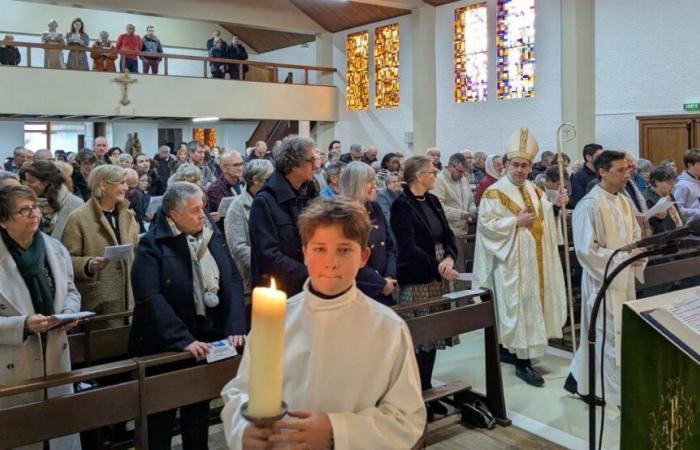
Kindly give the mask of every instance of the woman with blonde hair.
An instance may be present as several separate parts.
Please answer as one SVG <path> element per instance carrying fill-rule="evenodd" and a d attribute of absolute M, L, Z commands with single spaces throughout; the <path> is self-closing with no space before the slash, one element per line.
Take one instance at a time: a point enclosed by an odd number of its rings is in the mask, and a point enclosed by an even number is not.
<path fill-rule="evenodd" d="M 100 165 L 91 172 L 88 181 L 92 196 L 86 203 L 74 211 L 69 218 L 63 233 L 62 241 L 70 253 L 76 278 L 76 285 L 83 298 L 83 309 L 102 314 L 121 312 L 133 309 L 133 300 L 130 272 L 133 259 L 133 249 L 125 260 L 111 261 L 104 256 L 106 247 L 127 244 L 137 247 L 139 227 L 134 214 L 124 197 L 128 189 L 126 182 L 126 170 L 116 165 Z M 118 320 L 107 324 L 108 327 L 118 326 L 122 322 Z"/>

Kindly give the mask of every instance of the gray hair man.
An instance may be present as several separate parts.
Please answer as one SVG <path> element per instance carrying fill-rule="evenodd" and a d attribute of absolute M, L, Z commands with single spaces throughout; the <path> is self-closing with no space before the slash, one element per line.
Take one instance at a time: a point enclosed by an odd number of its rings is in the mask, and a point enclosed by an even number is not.
<path fill-rule="evenodd" d="M 286 137 L 275 157 L 276 170 L 255 197 L 252 204 L 250 216 L 251 251 L 251 285 L 256 286 L 270 284 L 270 279 L 274 278 L 278 287 L 291 296 L 301 291 L 308 274 L 303 260 L 301 239 L 297 226 L 298 218 L 306 204 L 317 195 L 313 181 L 316 159 L 314 152 L 316 146 L 313 140 L 301 137 Z"/>
<path fill-rule="evenodd" d="M 93 141 L 93 152 L 97 160 L 97 165 L 106 164 L 110 163 L 105 161 L 105 155 L 109 149 L 109 145 L 107 139 L 102 136 L 97 136 Z"/>
<path fill-rule="evenodd" d="M 467 170 L 467 161 L 462 153 L 456 153 L 450 156 L 447 166 L 437 177 L 432 193 L 436 196 L 442 205 L 449 225 L 454 234 L 459 257 L 455 261 L 455 267 L 458 272 L 466 272 L 467 237 L 471 225 L 476 217 L 477 209 L 469 182 L 466 178 Z"/>
<path fill-rule="evenodd" d="M 431 147 L 426 149 L 426 156 L 427 156 L 432 159 L 433 163 L 433 166 L 439 170 L 442 170 L 441 155 L 440 149 L 436 147 Z"/>
<path fill-rule="evenodd" d="M 224 226 L 223 221 L 226 211 L 218 212 L 223 198 L 234 197 L 242 194 L 245 189 L 245 184 L 243 181 L 243 169 L 244 163 L 241 154 L 236 150 L 227 151 L 223 152 L 220 157 L 220 166 L 222 170 L 221 176 L 207 188 L 208 208 L 213 218 L 222 231 Z"/>
<path fill-rule="evenodd" d="M 18 146 L 14 148 L 12 160 L 7 162 L 3 168 L 8 171 L 18 174 L 24 164 L 32 159 L 32 151 L 27 149 L 22 146 Z"/>
<path fill-rule="evenodd" d="M 364 154 L 364 150 L 361 144 L 354 143 L 350 145 L 349 152 L 341 155 L 339 159 L 343 162 L 347 164 L 353 161 L 362 161 Z"/>
<path fill-rule="evenodd" d="M 273 156 L 268 151 L 268 147 L 265 141 L 257 141 L 254 146 L 252 150 L 248 156 L 246 162 L 257 159 L 268 159 L 272 161 Z"/>

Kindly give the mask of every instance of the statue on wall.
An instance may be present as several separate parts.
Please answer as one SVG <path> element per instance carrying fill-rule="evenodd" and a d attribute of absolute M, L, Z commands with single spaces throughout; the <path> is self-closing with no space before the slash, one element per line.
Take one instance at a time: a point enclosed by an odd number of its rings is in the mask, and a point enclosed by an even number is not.
<path fill-rule="evenodd" d="M 130 154 L 135 158 L 142 153 L 142 149 L 140 141 L 138 137 L 138 133 L 136 132 L 132 134 L 128 134 L 128 138 L 125 147 L 125 151 Z"/>

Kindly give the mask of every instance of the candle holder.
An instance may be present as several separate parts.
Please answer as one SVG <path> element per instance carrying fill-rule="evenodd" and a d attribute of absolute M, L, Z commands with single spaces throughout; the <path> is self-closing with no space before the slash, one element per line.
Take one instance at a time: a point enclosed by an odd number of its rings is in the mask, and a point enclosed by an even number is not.
<path fill-rule="evenodd" d="M 248 421 L 259 427 L 269 427 L 277 421 L 281 419 L 287 414 L 288 410 L 287 404 L 282 400 L 280 411 L 278 415 L 269 417 L 253 417 L 248 414 L 248 402 L 244 403 L 241 408 L 241 413 L 244 418 Z"/>

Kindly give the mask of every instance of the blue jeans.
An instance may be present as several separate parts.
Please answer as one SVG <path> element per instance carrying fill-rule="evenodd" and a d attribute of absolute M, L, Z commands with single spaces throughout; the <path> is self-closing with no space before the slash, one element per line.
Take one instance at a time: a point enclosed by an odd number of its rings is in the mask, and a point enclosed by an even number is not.
<path fill-rule="evenodd" d="M 138 66 L 138 60 L 134 59 L 124 59 L 124 67 L 121 71 L 127 70 L 131 73 L 139 73 Z"/>

